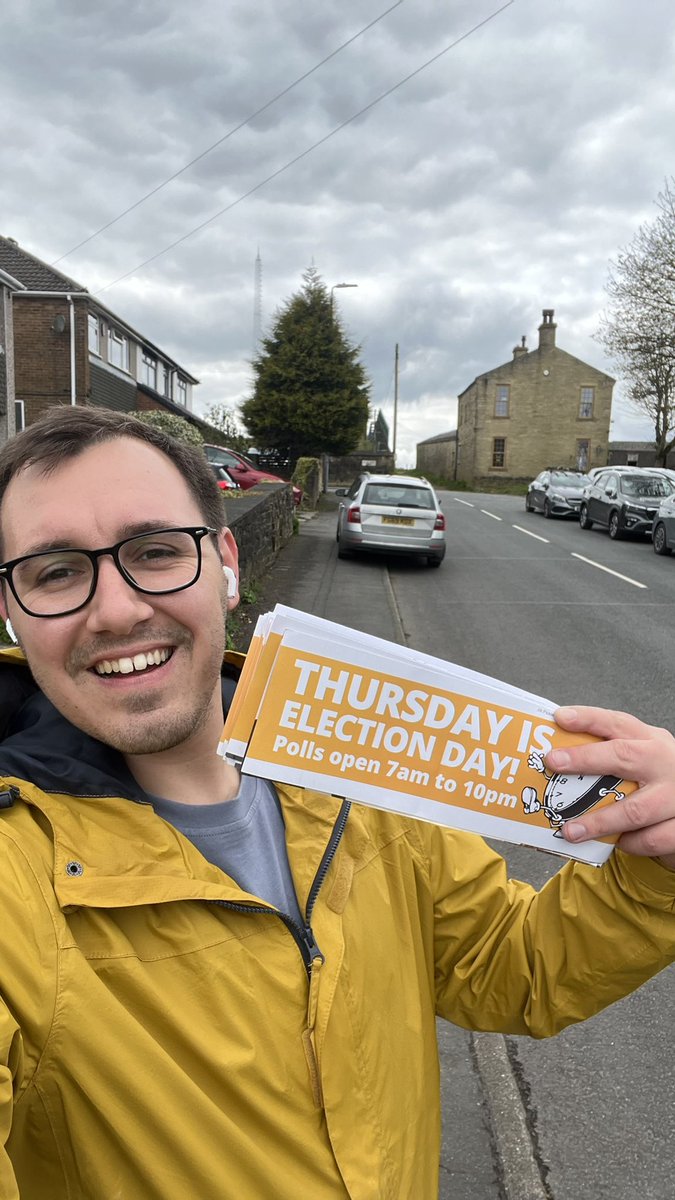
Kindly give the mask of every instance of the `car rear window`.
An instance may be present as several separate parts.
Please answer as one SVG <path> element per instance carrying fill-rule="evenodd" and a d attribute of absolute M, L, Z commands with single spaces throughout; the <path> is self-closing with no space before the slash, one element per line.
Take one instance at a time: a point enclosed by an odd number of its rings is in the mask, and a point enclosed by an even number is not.
<path fill-rule="evenodd" d="M 371 483 L 366 486 L 362 503 L 367 504 L 398 507 L 432 509 L 436 508 L 433 496 L 428 488 L 422 488 L 392 484 L 379 484 Z"/>

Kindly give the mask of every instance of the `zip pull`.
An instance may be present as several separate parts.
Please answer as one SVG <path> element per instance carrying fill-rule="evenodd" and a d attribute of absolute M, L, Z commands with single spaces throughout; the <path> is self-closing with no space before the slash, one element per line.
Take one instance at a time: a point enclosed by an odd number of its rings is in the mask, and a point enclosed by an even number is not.
<path fill-rule="evenodd" d="M 312 960 L 310 969 L 307 1017 L 307 1026 L 302 1035 L 302 1041 L 309 1072 L 313 1098 L 316 1108 L 323 1108 L 323 1098 L 316 1045 L 315 1034 L 316 1017 L 318 1008 L 318 997 L 320 973 L 325 960 L 316 947 L 317 952 Z"/>

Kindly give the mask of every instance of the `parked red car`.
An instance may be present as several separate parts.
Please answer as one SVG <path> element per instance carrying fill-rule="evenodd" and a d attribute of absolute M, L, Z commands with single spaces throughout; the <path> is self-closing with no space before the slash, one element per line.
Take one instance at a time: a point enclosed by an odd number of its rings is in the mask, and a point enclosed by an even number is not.
<path fill-rule="evenodd" d="M 205 444 L 204 449 L 207 459 L 212 465 L 224 467 L 233 480 L 243 489 L 249 489 L 261 482 L 286 482 L 278 476 L 259 469 L 253 462 L 237 452 L 211 444 Z M 294 504 L 299 505 L 303 497 L 302 489 L 292 484 Z"/>

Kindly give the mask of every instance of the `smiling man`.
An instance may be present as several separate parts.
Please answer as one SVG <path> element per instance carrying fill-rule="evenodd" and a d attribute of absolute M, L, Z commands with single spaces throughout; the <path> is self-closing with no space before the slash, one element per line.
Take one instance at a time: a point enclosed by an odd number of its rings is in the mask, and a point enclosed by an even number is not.
<path fill-rule="evenodd" d="M 216 754 L 237 665 L 225 651 L 226 614 L 237 602 L 237 551 L 224 520 L 221 495 L 203 455 L 124 415 L 87 408 L 53 410 L 0 451 L 1 604 L 21 647 L 0 653 L 0 1132 L 1 1200 L 100 1200 L 113 1194 L 138 1200 L 347 1200 L 429 1200 L 436 1195 L 440 1141 L 436 1014 L 469 1028 L 548 1036 L 625 995 L 675 958 L 675 744 L 671 736 L 625 715 L 587 708 L 559 714 L 561 723 L 608 739 L 546 758 L 548 769 L 637 778 L 642 786 L 631 798 L 584 818 L 575 838 L 619 834 L 620 846 L 601 870 L 569 863 L 539 893 L 506 877 L 505 864 L 481 839 L 239 775 Z"/>

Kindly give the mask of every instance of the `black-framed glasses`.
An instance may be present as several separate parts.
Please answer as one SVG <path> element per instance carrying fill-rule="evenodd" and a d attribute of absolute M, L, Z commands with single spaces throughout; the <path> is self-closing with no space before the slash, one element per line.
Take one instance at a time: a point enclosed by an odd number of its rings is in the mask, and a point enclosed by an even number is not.
<path fill-rule="evenodd" d="M 128 537 L 111 546 L 93 550 L 70 548 L 47 550 L 23 556 L 0 565 L 0 578 L 6 580 L 18 604 L 29 615 L 40 618 L 63 616 L 79 611 L 92 599 L 98 582 L 99 558 L 109 554 L 125 581 L 138 592 L 150 595 L 163 595 L 181 591 L 193 585 L 199 579 L 202 563 L 202 538 L 218 531 L 204 526 L 158 529 Z"/>

